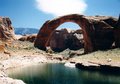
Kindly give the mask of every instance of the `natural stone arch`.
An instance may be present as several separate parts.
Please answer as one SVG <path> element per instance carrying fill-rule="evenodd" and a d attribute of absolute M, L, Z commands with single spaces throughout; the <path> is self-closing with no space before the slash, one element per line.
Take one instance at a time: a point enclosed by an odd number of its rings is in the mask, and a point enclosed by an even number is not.
<path fill-rule="evenodd" d="M 94 28 L 92 24 L 85 16 L 76 14 L 71 14 L 73 15 L 68 15 L 59 17 L 55 19 L 46 21 L 41 28 L 39 32 L 35 41 L 34 46 L 40 48 L 38 49 L 46 50 L 47 43 L 51 34 L 57 27 L 66 22 L 73 22 L 79 25 L 83 31 L 83 35 L 85 43 L 84 44 L 84 52 L 86 53 L 94 51 L 94 45 L 93 47 L 92 37 L 94 36 L 92 36 L 94 32 Z"/>

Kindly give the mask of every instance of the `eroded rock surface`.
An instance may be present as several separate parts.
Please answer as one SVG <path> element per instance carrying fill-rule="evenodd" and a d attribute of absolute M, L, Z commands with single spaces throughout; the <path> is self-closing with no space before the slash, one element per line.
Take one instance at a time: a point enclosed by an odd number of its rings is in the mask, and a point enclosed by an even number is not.
<path fill-rule="evenodd" d="M 5 41 L 10 41 L 15 40 L 14 28 L 12 27 L 12 23 L 10 19 L 11 18 L 5 17 L 0 17 L 0 40 Z"/>

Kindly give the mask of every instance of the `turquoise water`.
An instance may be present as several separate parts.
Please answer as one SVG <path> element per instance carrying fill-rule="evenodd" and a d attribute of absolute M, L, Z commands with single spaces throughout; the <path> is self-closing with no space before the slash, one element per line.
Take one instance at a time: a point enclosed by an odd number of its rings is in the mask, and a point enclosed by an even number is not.
<path fill-rule="evenodd" d="M 8 71 L 8 73 L 9 77 L 10 77 L 23 80 L 26 84 L 120 84 L 120 75 L 108 74 L 103 73 L 95 71 L 94 72 L 90 71 L 86 71 L 75 68 L 73 68 L 65 67 L 64 64 L 38 64 L 40 65 L 29 66 L 29 67 L 13 69 Z"/>

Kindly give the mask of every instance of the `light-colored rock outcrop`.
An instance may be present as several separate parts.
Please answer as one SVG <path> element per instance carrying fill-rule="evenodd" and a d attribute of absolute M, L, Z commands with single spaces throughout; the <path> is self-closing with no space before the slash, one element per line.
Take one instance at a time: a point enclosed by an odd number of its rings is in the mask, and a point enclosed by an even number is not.
<path fill-rule="evenodd" d="M 21 80 L 14 79 L 7 77 L 0 77 L 0 84 L 26 84 Z"/>

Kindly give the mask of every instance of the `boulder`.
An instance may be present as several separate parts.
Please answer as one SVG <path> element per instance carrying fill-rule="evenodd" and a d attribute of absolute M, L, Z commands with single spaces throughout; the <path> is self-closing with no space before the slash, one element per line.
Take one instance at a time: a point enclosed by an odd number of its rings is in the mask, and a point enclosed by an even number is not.
<path fill-rule="evenodd" d="M 13 28 L 11 24 L 12 24 L 11 20 L 7 17 L 0 17 L 0 40 L 5 41 L 11 41 L 15 40 L 14 28 Z"/>
<path fill-rule="evenodd" d="M 32 35 L 27 35 L 23 36 L 17 40 L 23 41 L 25 41 L 34 42 L 35 40 L 37 35 L 35 34 L 30 34 Z"/>
<path fill-rule="evenodd" d="M 77 30 L 73 32 L 69 33 L 68 38 L 67 36 L 66 44 L 69 49 L 73 50 L 77 50 L 83 48 L 84 46 L 83 34 L 81 29 Z"/>
<path fill-rule="evenodd" d="M 50 39 L 49 40 L 49 45 L 53 51 L 59 51 L 57 52 L 65 50 L 67 48 L 66 41 L 69 34 L 67 30 L 68 29 L 60 29 L 62 30 L 57 30 L 53 31 L 53 32 Z"/>

